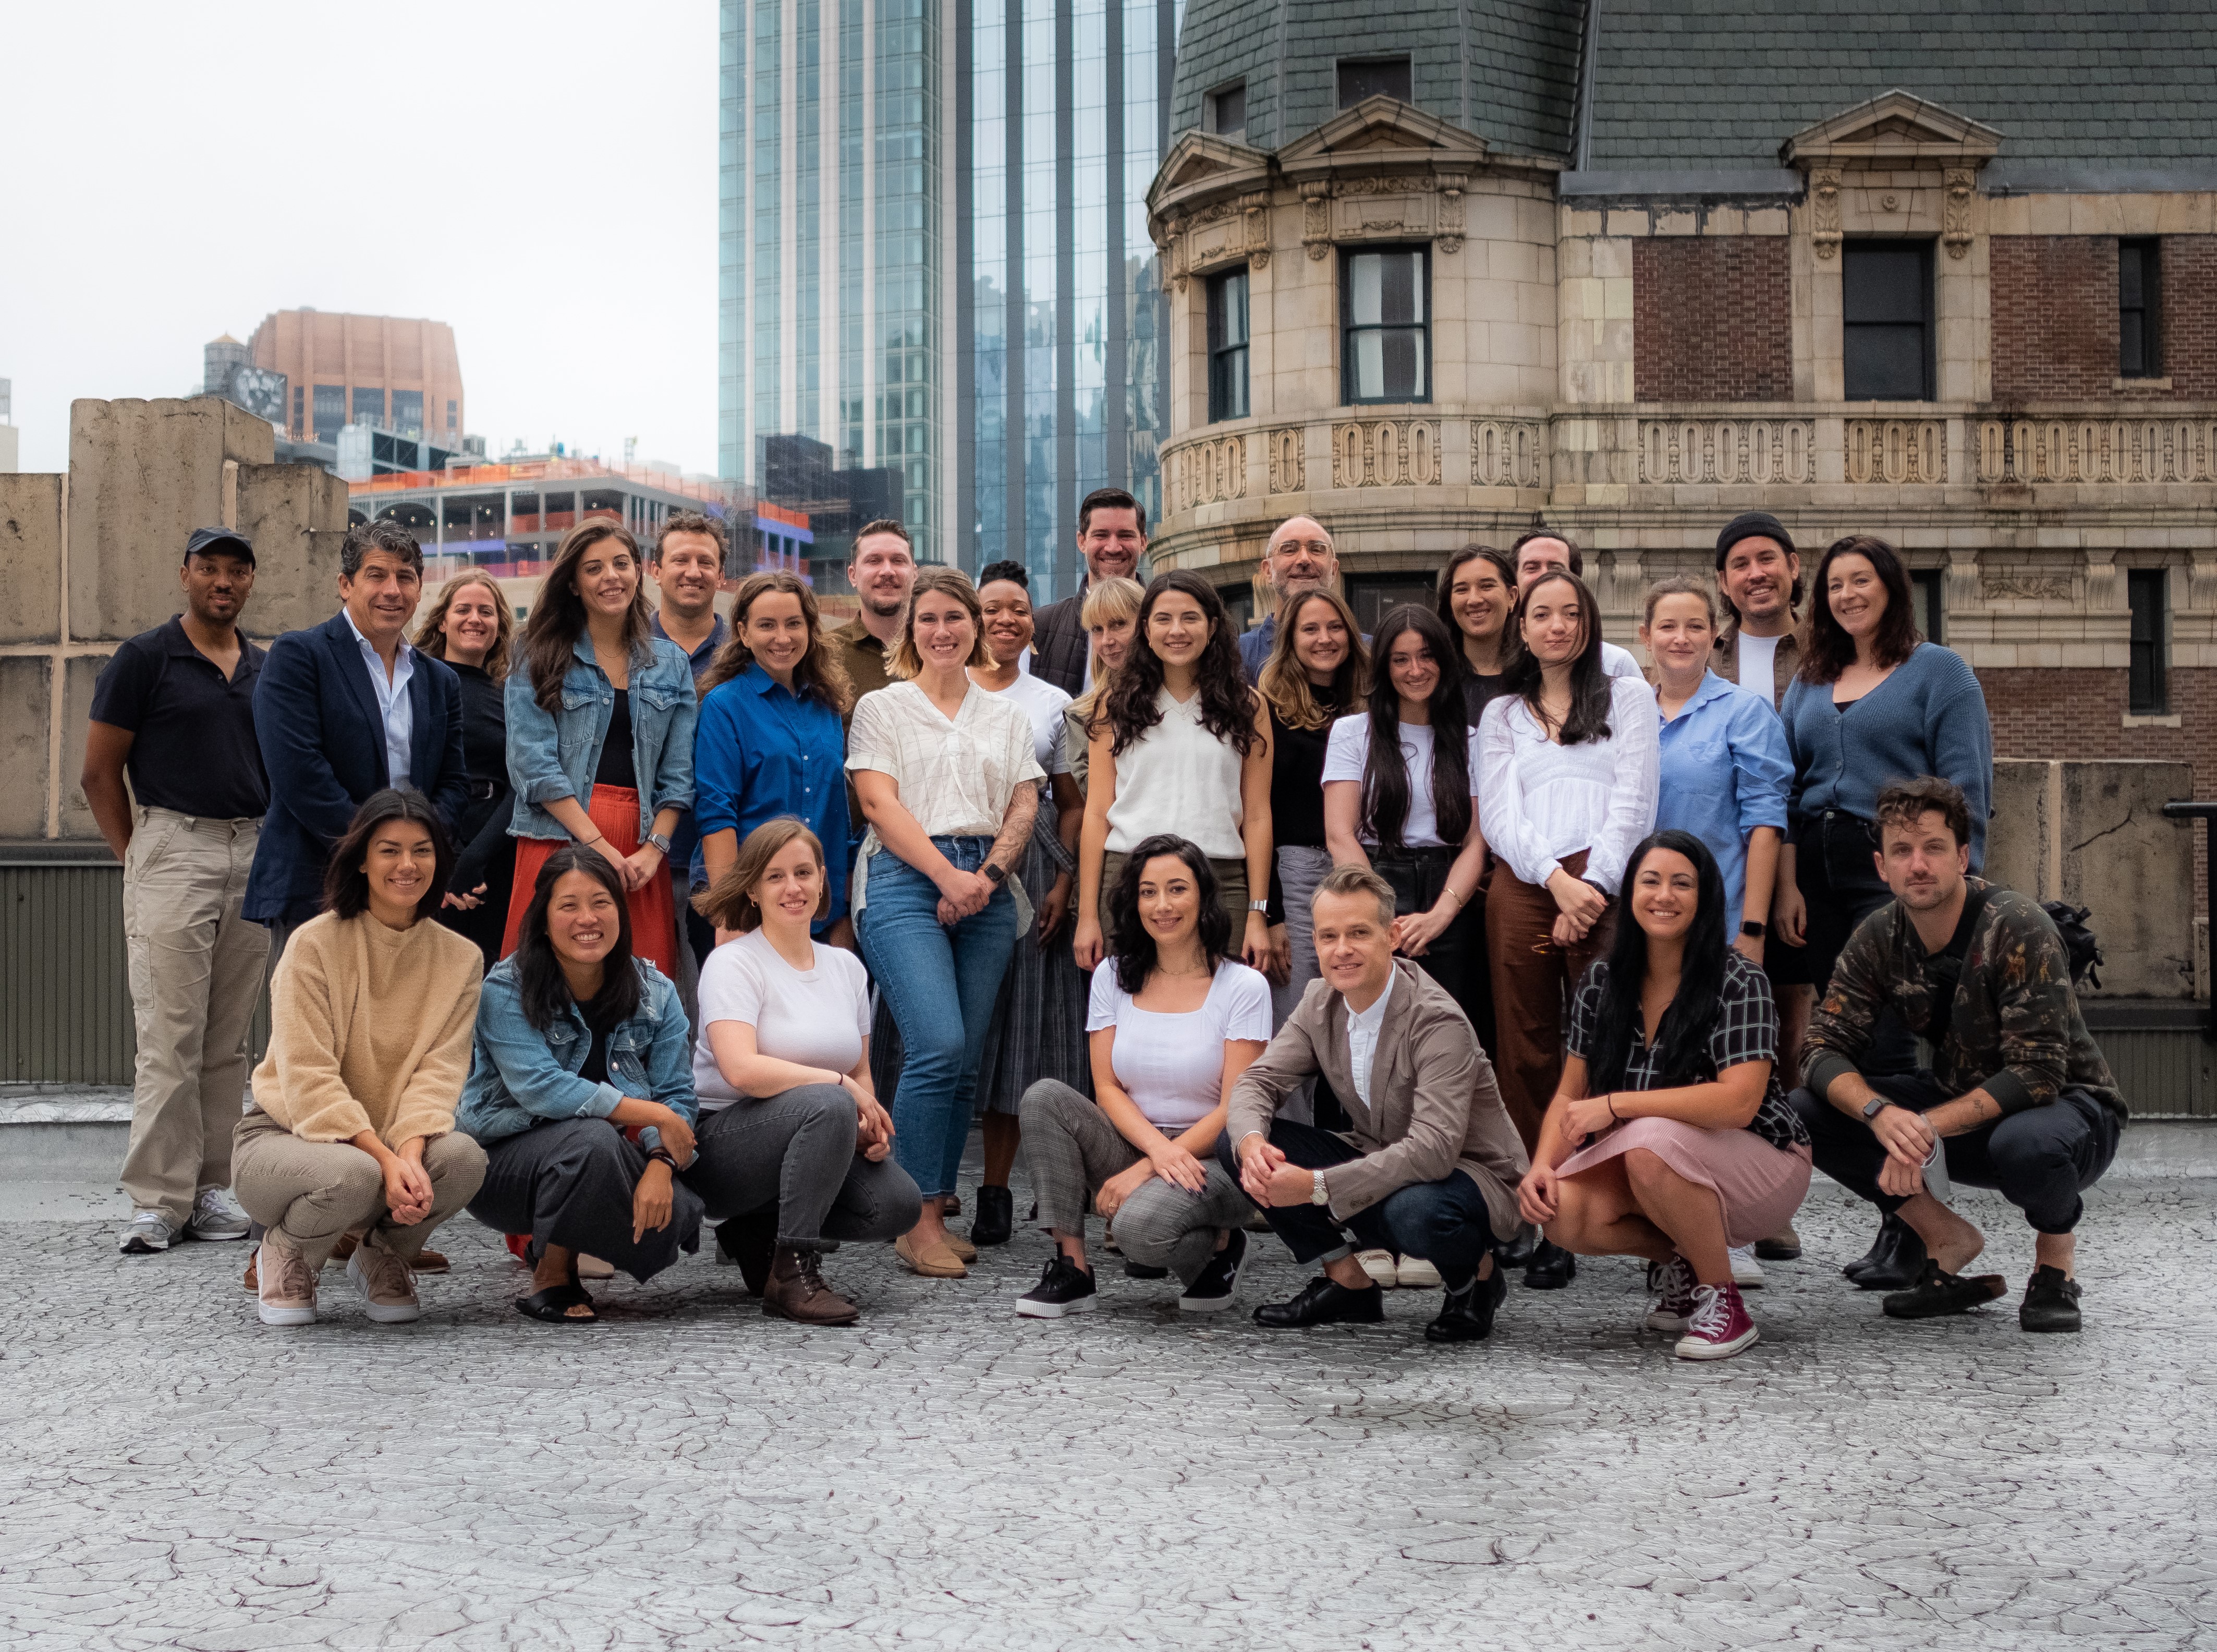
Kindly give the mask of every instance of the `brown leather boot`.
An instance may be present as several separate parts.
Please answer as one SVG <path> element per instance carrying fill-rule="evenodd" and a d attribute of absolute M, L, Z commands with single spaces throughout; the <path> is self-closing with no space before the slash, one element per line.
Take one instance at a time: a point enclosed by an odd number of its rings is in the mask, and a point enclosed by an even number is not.
<path fill-rule="evenodd" d="M 764 1312 L 809 1325 L 836 1326 L 852 1324 L 860 1316 L 855 1303 L 833 1292 L 820 1276 L 818 1253 L 780 1246 L 775 1252 L 763 1300 Z"/>

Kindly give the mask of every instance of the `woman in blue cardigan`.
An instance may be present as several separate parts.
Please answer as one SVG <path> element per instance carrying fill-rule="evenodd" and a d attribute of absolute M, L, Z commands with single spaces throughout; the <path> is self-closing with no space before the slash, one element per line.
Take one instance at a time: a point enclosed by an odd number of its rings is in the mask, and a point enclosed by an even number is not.
<path fill-rule="evenodd" d="M 1893 898 L 1875 869 L 1877 793 L 1892 780 L 1931 775 L 1954 782 L 1969 802 L 1971 869 L 1981 867 L 1992 783 L 1992 735 L 1981 685 L 1961 655 L 1921 639 L 1916 628 L 1908 573 L 1893 547 L 1875 536 L 1856 534 L 1833 542 L 1818 564 L 1801 664 L 1780 706 L 1794 771 L 1788 798 L 1789 832 L 1779 869 L 1776 948 L 1769 964 L 1780 1000 L 1782 1042 L 1791 1077 L 1813 1005 L 1857 924 Z M 1847 1272 L 1865 1289 L 1906 1289 L 1924 1261 L 1922 1247 L 1906 1227 L 1889 1217 L 1877 1245 Z M 1904 1070 L 1914 1066 L 1914 1043 L 1905 1024 L 1889 1017 L 1873 1055 Z"/>

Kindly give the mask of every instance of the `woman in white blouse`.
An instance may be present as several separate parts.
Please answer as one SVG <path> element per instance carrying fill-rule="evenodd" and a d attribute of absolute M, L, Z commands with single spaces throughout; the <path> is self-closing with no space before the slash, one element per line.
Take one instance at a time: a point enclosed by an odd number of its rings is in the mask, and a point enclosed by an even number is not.
<path fill-rule="evenodd" d="M 810 928 L 831 909 L 822 842 L 798 819 L 787 814 L 757 826 L 738 848 L 735 860 L 695 905 L 719 928 L 739 937 L 712 951 L 699 974 L 700 1029 L 692 1062 L 701 1116 L 694 1161 L 680 1174 L 706 1203 L 721 1253 L 735 1260 L 767 1313 L 813 1326 L 852 1324 L 858 1309 L 823 1281 L 819 1258 L 845 1241 L 882 1243 L 915 1225 L 920 1203 L 917 1183 L 889 1157 L 895 1131 L 873 1087 L 868 1055 L 868 979 L 853 954 L 812 940 Z"/>
<path fill-rule="evenodd" d="M 1564 996 L 1609 949 L 1616 895 L 1630 852 L 1653 828 L 1658 803 L 1658 726 L 1652 692 L 1642 680 L 1609 677 L 1602 667 L 1598 606 L 1579 577 L 1557 569 L 1541 577 L 1522 597 L 1519 622 L 1524 647 L 1505 692 L 1486 706 L 1479 727 L 1479 808 L 1486 841 L 1497 863 L 1486 897 L 1487 941 L 1496 1016 L 1495 1072 L 1508 1112 L 1531 1151 L 1562 1073 Z M 1575 1268 L 1567 1253 L 1543 1242 L 1528 1271 L 1527 1284 L 1547 1288 L 1567 1283 Z"/>
<path fill-rule="evenodd" d="M 1094 973 L 1088 1022 L 1097 1105 L 1066 1085 L 1044 1079 L 1028 1089 L 1022 1101 L 1023 1134 L 1041 1217 L 1058 1245 L 1037 1285 L 1016 1303 L 1018 1315 L 1051 1319 L 1093 1307 L 1096 1293 L 1084 1239 L 1088 1203 L 1115 1224 L 1117 1241 L 1130 1265 L 1175 1271 L 1185 1288 L 1179 1304 L 1185 1311 L 1215 1311 L 1232 1305 L 1245 1244 L 1242 1224 L 1250 1206 L 1216 1154 L 1232 1086 L 1265 1047 L 1272 1030 L 1269 984 L 1261 974 L 1225 956 L 1232 931 L 1208 858 L 1186 839 L 1158 834 L 1137 844 L 1109 896 L 1113 956 Z"/>
<path fill-rule="evenodd" d="M 1179 569 L 1158 576 L 1146 589 L 1127 659 L 1091 726 L 1085 817 L 1081 834 L 1075 956 L 1079 968 L 1091 971 L 1105 956 L 1103 899 L 1139 843 L 1156 835 L 1176 835 L 1194 843 L 1209 860 L 1232 928 L 1234 954 L 1258 969 L 1269 960 L 1268 891 L 1273 845 L 1269 797 L 1271 740 L 1264 703 L 1246 681 L 1223 604 L 1213 588 L 1195 573 Z"/>
<path fill-rule="evenodd" d="M 892 1107 L 896 1157 L 923 1191 L 921 1219 L 895 1246 L 905 1265 L 929 1278 L 962 1277 L 975 1247 L 945 1228 L 946 1202 L 954 1196 L 985 1036 L 1018 929 L 1031 921 L 1030 905 L 1013 872 L 1030 838 L 1043 772 L 1034 756 L 1033 722 L 1020 705 L 973 684 L 966 668 L 991 665 L 978 596 L 966 575 L 936 566 L 920 572 L 891 671 L 901 678 L 858 701 L 849 732 L 847 762 L 868 828 L 857 863 L 852 905 L 861 951 L 889 1006 L 904 1046 L 904 1066 Z"/>

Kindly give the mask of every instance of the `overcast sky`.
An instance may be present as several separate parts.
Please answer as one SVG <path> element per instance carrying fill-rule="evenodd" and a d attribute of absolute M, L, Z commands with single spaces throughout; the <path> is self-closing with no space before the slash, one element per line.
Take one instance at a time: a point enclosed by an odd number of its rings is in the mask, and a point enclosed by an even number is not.
<path fill-rule="evenodd" d="M 716 463 L 717 7 L 711 1 L 451 0 L 324 7 L 253 0 L 5 6 L 0 44 L 8 68 L 0 126 L 0 378 L 12 379 L 23 470 L 65 469 L 69 402 L 77 398 L 179 396 L 201 383 L 203 343 L 226 331 L 244 341 L 267 313 L 300 306 L 447 321 L 456 335 L 472 430 L 497 455 L 517 438 L 621 459 L 626 436 L 638 437 L 638 454 L 712 472 Z"/>

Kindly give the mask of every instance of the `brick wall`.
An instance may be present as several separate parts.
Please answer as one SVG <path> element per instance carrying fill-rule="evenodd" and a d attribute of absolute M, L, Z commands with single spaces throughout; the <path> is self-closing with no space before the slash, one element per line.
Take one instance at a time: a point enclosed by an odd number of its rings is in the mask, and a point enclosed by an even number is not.
<path fill-rule="evenodd" d="M 1785 401 L 1793 399 L 1791 282 L 1788 241 L 1783 237 L 1651 238 L 1633 240 L 1635 395 L 1641 401 Z"/>
<path fill-rule="evenodd" d="M 2120 669 L 1978 669 L 1988 706 L 1997 757 L 2047 760 L 2132 758 L 2192 763 L 2195 796 L 2217 799 L 2217 669 L 2174 669 L 2170 675 L 2170 709 L 2181 716 L 2182 727 L 2124 727 L 2121 722 L 2127 706 L 2127 673 Z M 2195 913 L 2206 913 L 2208 871 L 2203 846 L 2205 828 L 2196 826 Z"/>
<path fill-rule="evenodd" d="M 1996 236 L 1990 242 L 1994 398 L 1999 404 L 2108 399 L 2118 395 L 2117 241 L 2108 236 Z M 2162 237 L 2159 325 L 2170 396 L 2217 399 L 2217 235 Z M 2165 394 L 2127 388 L 2124 394 Z"/>
<path fill-rule="evenodd" d="M 2161 263 L 2162 345 L 2166 375 L 2172 381 L 2172 394 L 2182 398 L 2217 399 L 2217 236 L 2183 235 L 2163 238 Z"/>

